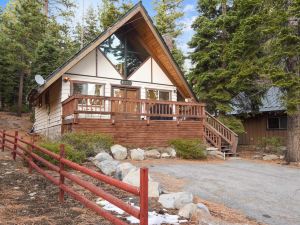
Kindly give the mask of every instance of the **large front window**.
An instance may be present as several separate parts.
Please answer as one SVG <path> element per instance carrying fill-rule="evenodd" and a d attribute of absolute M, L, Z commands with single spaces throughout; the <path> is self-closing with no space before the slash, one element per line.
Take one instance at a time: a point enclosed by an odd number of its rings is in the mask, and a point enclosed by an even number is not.
<path fill-rule="evenodd" d="M 139 42 L 130 37 L 130 35 L 122 30 L 123 31 L 119 31 L 112 35 L 102 43 L 99 46 L 99 48 L 102 52 L 110 61 L 124 78 L 126 78 L 136 70 L 149 56 L 148 52 L 145 50 Z"/>
<path fill-rule="evenodd" d="M 147 99 L 150 100 L 157 100 L 166 101 L 170 101 L 170 91 L 158 90 L 152 89 L 148 89 L 147 92 Z"/>
<path fill-rule="evenodd" d="M 89 95 L 98 96 L 103 96 L 104 94 L 104 85 L 100 84 L 90 83 L 83 83 L 75 82 L 77 83 L 73 83 L 73 94 Z"/>

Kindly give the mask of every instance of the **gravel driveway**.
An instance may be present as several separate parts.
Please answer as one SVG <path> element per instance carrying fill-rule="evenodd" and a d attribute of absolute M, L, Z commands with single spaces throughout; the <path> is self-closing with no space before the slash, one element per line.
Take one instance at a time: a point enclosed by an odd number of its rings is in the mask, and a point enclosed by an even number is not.
<path fill-rule="evenodd" d="M 197 164 L 193 163 L 163 164 L 153 165 L 150 171 L 169 174 L 178 178 L 184 178 L 189 181 L 184 187 L 185 190 L 199 196 L 204 199 L 220 203 L 232 208 L 240 210 L 248 216 L 257 220 L 257 221 L 272 225 L 300 225 L 300 169 L 284 166 L 271 164 L 259 163 L 243 160 L 231 160 L 223 163 L 202 164 L 202 163 Z"/>

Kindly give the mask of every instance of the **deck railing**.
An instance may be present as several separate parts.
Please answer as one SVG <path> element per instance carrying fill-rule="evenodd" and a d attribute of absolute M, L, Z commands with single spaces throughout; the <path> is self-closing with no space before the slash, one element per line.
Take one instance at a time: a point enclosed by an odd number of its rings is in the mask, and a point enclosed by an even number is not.
<path fill-rule="evenodd" d="M 205 114 L 205 104 L 199 103 L 167 101 L 160 101 L 140 99 L 119 98 L 113 97 L 94 96 L 78 95 L 74 95 L 62 102 L 63 111 L 62 115 L 65 119 L 72 115 L 74 119 L 80 114 L 97 114 L 107 118 L 113 117 L 134 119 L 167 120 L 177 120 L 181 119 L 183 120 L 204 118 Z"/>

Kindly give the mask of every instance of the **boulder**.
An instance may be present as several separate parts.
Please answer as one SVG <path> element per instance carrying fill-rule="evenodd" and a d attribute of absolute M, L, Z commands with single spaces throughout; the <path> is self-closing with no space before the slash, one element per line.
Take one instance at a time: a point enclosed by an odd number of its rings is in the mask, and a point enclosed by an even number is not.
<path fill-rule="evenodd" d="M 161 156 L 161 158 L 170 158 L 172 156 L 170 154 L 166 153 L 162 153 Z"/>
<path fill-rule="evenodd" d="M 203 211 L 205 213 L 209 214 L 210 216 L 210 212 L 208 208 L 205 204 L 201 203 L 198 203 L 197 205 L 197 209 L 199 209 Z"/>
<path fill-rule="evenodd" d="M 105 161 L 97 162 L 99 161 L 94 161 L 94 163 L 101 171 L 101 172 L 105 174 L 105 175 L 112 176 L 115 174 L 117 167 L 118 166 L 120 162 L 115 160 L 103 160 Z"/>
<path fill-rule="evenodd" d="M 119 163 L 121 164 L 117 165 L 115 177 L 120 180 L 121 180 L 132 170 L 136 170 L 137 168 L 130 163 L 126 162 L 122 163 Z"/>
<path fill-rule="evenodd" d="M 185 192 L 178 192 L 176 193 L 164 194 L 160 195 L 159 200 L 158 200 L 162 205 L 163 207 L 171 209 L 179 209 L 183 207 L 183 206 L 187 204 L 192 203 L 193 199 L 193 195 L 191 193 Z"/>
<path fill-rule="evenodd" d="M 139 161 L 144 160 L 144 150 L 143 150 L 139 148 L 138 149 L 134 149 L 130 150 L 130 156 L 132 160 L 134 160 Z"/>
<path fill-rule="evenodd" d="M 139 187 L 140 185 L 140 169 L 137 169 L 129 171 L 129 173 L 124 177 L 123 182 L 130 184 L 134 186 Z M 159 197 L 160 191 L 160 187 L 159 183 L 152 180 L 150 176 L 148 178 L 148 196 L 151 197 Z"/>
<path fill-rule="evenodd" d="M 111 147 L 111 151 L 113 155 L 113 157 L 117 160 L 122 160 L 126 159 L 127 155 L 127 148 L 117 144 L 112 146 Z"/>
<path fill-rule="evenodd" d="M 263 158 L 263 160 L 267 160 L 265 161 L 272 160 L 276 160 L 280 158 L 278 156 L 274 154 L 269 154 L 271 155 L 265 155 Z"/>
<path fill-rule="evenodd" d="M 261 155 L 255 155 L 251 158 L 254 159 L 262 159 L 264 157 Z"/>
<path fill-rule="evenodd" d="M 95 156 L 93 160 L 97 160 L 97 161 L 101 162 L 105 160 L 113 160 L 112 156 L 109 154 L 105 152 L 101 152 L 99 153 Z"/>
<path fill-rule="evenodd" d="M 150 158 L 159 159 L 161 155 L 159 151 L 155 150 L 148 150 L 150 151 L 146 151 L 145 150 L 144 155 L 146 158 Z"/>
<path fill-rule="evenodd" d="M 194 214 L 197 209 L 197 205 L 193 203 L 188 203 L 190 204 L 187 204 L 180 209 L 178 213 L 178 215 L 184 218 L 189 219 L 190 219 L 193 214 Z"/>
<path fill-rule="evenodd" d="M 206 150 L 209 151 L 218 151 L 218 148 L 214 147 L 207 147 Z"/>
<path fill-rule="evenodd" d="M 171 156 L 169 157 L 175 158 L 176 156 L 176 152 L 174 148 L 170 147 L 161 147 L 159 148 L 158 149 L 158 150 L 161 154 L 166 153 L 169 155 Z"/>

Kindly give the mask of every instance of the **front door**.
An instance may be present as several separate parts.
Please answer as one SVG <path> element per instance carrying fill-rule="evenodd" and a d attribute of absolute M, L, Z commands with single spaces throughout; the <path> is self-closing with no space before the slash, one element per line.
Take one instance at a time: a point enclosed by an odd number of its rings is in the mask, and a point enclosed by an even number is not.
<path fill-rule="evenodd" d="M 137 119 L 141 116 L 139 114 L 140 110 L 139 95 L 139 89 L 130 87 L 112 87 L 112 97 L 116 97 L 112 101 L 112 114 L 114 119 Z"/>

